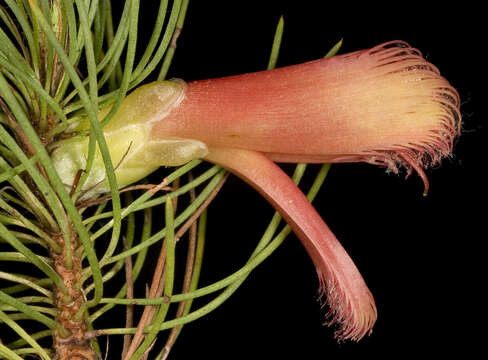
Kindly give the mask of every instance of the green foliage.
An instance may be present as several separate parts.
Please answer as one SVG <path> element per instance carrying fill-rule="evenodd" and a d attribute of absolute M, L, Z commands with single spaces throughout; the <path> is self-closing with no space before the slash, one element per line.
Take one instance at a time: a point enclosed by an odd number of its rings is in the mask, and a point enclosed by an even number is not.
<path fill-rule="evenodd" d="M 5 0 L 0 9 L 0 176 L 0 358 L 20 359 L 27 354 L 36 354 L 44 360 L 55 356 L 51 338 L 54 333 L 66 339 L 71 333 L 58 319 L 61 309 L 75 300 L 72 296 L 73 291 L 81 291 L 84 300 L 72 319 L 87 323 L 86 338 L 92 341 L 93 349 L 102 354 L 96 338 L 102 335 L 124 336 L 123 354 L 132 360 L 141 358 L 155 343 L 150 356 L 156 359 L 166 359 L 183 325 L 209 313 L 230 297 L 254 268 L 267 258 L 283 241 L 290 230 L 287 226 L 277 234 L 281 218 L 276 213 L 248 262 L 238 271 L 213 284 L 197 288 L 204 252 L 207 207 L 227 178 L 225 170 L 195 160 L 175 169 L 168 169 L 160 184 L 153 185 L 145 183 L 120 190 L 102 129 L 112 118 L 128 92 L 144 82 L 150 76 L 165 79 L 175 50 L 174 43 L 182 29 L 189 0 L 161 0 L 151 36 L 140 52 L 142 44 L 138 43 L 139 0 L 126 0 L 121 10 L 120 20 L 115 24 L 111 0 Z M 56 172 L 49 153 L 60 144 L 86 135 L 90 139 L 86 166 L 73 184 L 64 184 Z M 90 172 L 97 145 L 100 149 L 110 186 L 110 194 L 88 200 L 80 198 L 81 190 Z M 103 328 L 104 319 L 125 309 L 125 328 Z M 282 18 L 277 28 L 268 68 L 275 67 L 283 32 Z M 149 251 L 160 254 L 152 280 L 142 276 Z M 200 308 L 192 310 L 192 299 L 220 291 L 218 295 Z M 82 133 L 72 133 L 73 124 L 87 116 L 90 121 L 90 130 Z M 183 284 L 175 285 L 174 264 L 186 261 Z M 324 165 L 308 196 L 311 201 L 325 178 L 328 168 Z M 73 270 L 80 265 L 78 282 L 68 283 L 59 269 Z M 143 306 L 148 314 L 154 308 L 153 314 L 135 323 L 133 306 Z M 177 257 L 175 251 L 180 241 L 188 241 L 187 259 Z M 153 218 L 158 212 L 165 212 L 165 223 L 157 229 Z M 305 165 L 299 165 L 293 179 L 298 183 L 305 170 Z M 99 120 L 99 109 L 112 105 L 106 117 Z M 169 307 L 177 307 L 176 316 L 167 320 Z M 148 282 L 151 286 L 147 294 L 139 290 Z M 166 344 L 161 332 L 169 330 Z M 136 57 L 136 47 L 142 55 Z"/>

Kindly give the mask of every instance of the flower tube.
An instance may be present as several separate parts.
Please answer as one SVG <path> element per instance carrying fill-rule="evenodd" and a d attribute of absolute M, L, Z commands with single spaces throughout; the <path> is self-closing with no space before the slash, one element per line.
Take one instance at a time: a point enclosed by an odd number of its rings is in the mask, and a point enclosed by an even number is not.
<path fill-rule="evenodd" d="M 385 166 L 396 173 L 399 167 L 405 167 L 408 175 L 414 169 L 424 181 L 424 193 L 428 192 L 428 181 L 423 169 L 433 165 L 451 154 L 455 136 L 459 134 L 461 121 L 458 94 L 433 65 L 426 61 L 419 51 L 400 41 L 393 41 L 369 49 L 274 70 L 186 83 L 180 80 L 156 82 L 138 88 L 125 99 L 117 113 L 104 130 L 119 185 L 125 186 L 147 175 L 160 166 L 177 166 L 195 158 L 202 158 L 223 166 L 250 184 L 269 200 L 291 226 L 306 248 L 314 263 L 330 309 L 330 323 L 338 323 L 337 338 L 358 340 L 370 331 L 376 319 L 376 309 L 373 298 L 355 265 L 332 233 L 301 192 L 274 162 L 366 162 Z M 60 146 L 52 155 L 55 166 L 67 186 L 71 186 L 79 169 L 85 169 L 88 139 Z M 101 155 L 96 154 L 92 170 L 85 184 L 87 197 L 109 191 Z M 77 130 L 88 128 L 88 121 L 80 121 Z M 99 113 L 102 119 L 107 109 Z"/>
<path fill-rule="evenodd" d="M 385 165 L 396 172 L 400 165 L 417 171 L 425 182 L 425 193 L 428 189 L 428 183 L 422 169 L 437 162 L 451 153 L 454 136 L 460 131 L 459 95 L 440 74 L 438 70 L 424 59 L 419 51 L 402 42 L 394 41 L 370 49 L 273 70 L 189 83 L 184 100 L 167 118 L 156 123 L 152 132 L 153 137 L 174 136 L 199 140 L 213 147 L 245 148 L 261 152 L 275 162 L 365 162 Z"/>

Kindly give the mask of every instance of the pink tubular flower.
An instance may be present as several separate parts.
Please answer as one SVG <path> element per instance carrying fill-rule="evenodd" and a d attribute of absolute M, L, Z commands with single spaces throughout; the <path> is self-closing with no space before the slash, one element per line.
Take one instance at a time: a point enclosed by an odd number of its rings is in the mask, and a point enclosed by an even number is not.
<path fill-rule="evenodd" d="M 330 230 L 292 181 L 272 162 L 343 162 L 360 161 L 383 165 L 396 172 L 399 165 L 418 172 L 424 182 L 424 193 L 428 192 L 428 181 L 422 169 L 434 164 L 451 153 L 454 138 L 460 131 L 459 97 L 456 92 L 433 65 L 424 60 L 419 51 L 400 40 L 379 45 L 371 49 L 268 71 L 188 83 L 183 100 L 168 116 L 154 125 L 151 136 L 188 138 L 200 140 L 208 146 L 209 152 L 205 159 L 222 165 L 252 185 L 278 209 L 301 240 L 314 262 L 329 306 L 331 322 L 339 324 L 336 338 L 358 340 L 371 330 L 377 315 L 373 298 L 356 267 Z"/>
<path fill-rule="evenodd" d="M 120 187 L 136 181 L 161 165 L 180 165 L 198 156 L 223 166 L 247 182 L 268 199 L 290 225 L 312 258 L 318 274 L 322 293 L 329 304 L 329 323 L 338 325 L 336 338 L 358 340 L 371 331 L 377 316 L 374 300 L 360 273 L 336 238 L 300 190 L 274 162 L 353 162 L 360 161 L 386 166 L 395 172 L 400 167 L 416 171 L 424 181 L 424 193 L 428 192 L 428 182 L 423 170 L 451 154 L 454 138 L 460 131 L 461 121 L 458 93 L 421 54 L 404 42 L 393 41 L 369 49 L 274 70 L 187 83 L 179 82 L 158 82 L 143 86 L 128 96 L 114 118 L 104 129 L 113 163 L 118 165 L 116 175 Z M 66 184 L 71 184 L 78 169 L 84 169 L 87 141 L 55 150 L 53 160 Z M 103 186 L 104 174 L 103 161 L 95 159 L 92 172 L 98 176 L 86 182 Z"/>
<path fill-rule="evenodd" d="M 265 154 L 269 159 L 279 162 L 306 162 L 310 163 L 363 161 L 369 163 L 385 165 L 396 172 L 399 165 L 416 170 L 424 181 L 427 193 L 428 183 L 422 169 L 437 162 L 451 153 L 453 140 L 460 130 L 459 96 L 435 67 L 424 59 L 419 51 L 399 40 L 382 44 L 370 49 L 273 70 L 189 83 L 182 103 L 167 117 L 153 127 L 153 137 L 172 136 L 201 140 L 210 147 L 227 147 L 254 150 Z"/>

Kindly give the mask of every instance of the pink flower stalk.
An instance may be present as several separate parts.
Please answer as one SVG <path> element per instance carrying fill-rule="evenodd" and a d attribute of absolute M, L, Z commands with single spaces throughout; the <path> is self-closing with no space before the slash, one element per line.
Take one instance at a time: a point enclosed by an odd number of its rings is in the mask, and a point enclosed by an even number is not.
<path fill-rule="evenodd" d="M 371 331 L 377 317 L 377 311 L 373 297 L 357 268 L 337 239 L 305 196 L 293 182 L 279 167 L 260 152 L 241 149 L 224 148 L 212 149 L 206 159 L 223 166 L 246 181 L 270 202 L 291 227 L 306 249 L 315 266 L 320 284 L 319 294 L 325 298 L 330 309 L 327 315 L 329 325 L 335 323 L 340 326 L 334 335 L 340 340 L 345 339 L 358 340 Z"/>
<path fill-rule="evenodd" d="M 274 162 L 306 162 L 310 163 L 362 161 L 386 166 L 395 172 L 400 167 L 416 171 L 424 181 L 424 193 L 428 192 L 428 182 L 423 170 L 451 154 L 454 138 L 460 131 L 461 121 L 458 93 L 419 52 L 402 41 L 384 43 L 371 49 L 268 71 L 193 82 L 157 82 L 143 86 L 127 96 L 114 118 L 104 129 L 113 164 L 118 164 L 116 174 L 119 186 L 124 186 L 141 178 L 162 165 L 176 166 L 198 157 L 223 166 L 253 186 L 278 210 L 300 239 L 313 261 L 319 277 L 321 293 L 325 296 L 330 309 L 328 316 L 329 324 L 337 324 L 336 338 L 358 340 L 371 331 L 377 316 L 374 300 L 360 273 L 339 242 L 300 190 Z M 68 186 L 72 185 L 77 171 L 86 167 L 87 139 L 58 148 L 52 155 L 58 172 Z M 108 191 L 103 162 L 99 156 L 95 161 L 85 186 L 99 187 L 92 191 Z"/>

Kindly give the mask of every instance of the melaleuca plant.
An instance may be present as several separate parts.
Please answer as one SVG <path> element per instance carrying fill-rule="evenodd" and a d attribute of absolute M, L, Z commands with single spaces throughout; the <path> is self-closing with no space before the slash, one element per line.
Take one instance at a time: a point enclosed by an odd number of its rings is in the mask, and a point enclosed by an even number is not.
<path fill-rule="evenodd" d="M 184 21 L 189 0 L 161 1 L 152 32 L 143 45 L 140 39 L 140 0 L 126 0 L 118 17 L 114 16 L 111 1 L 5 0 L 0 9 L 0 194 L 0 358 L 17 359 L 32 353 L 43 359 L 94 359 L 103 357 L 127 359 L 166 359 L 184 324 L 205 316 L 229 298 L 257 265 L 263 262 L 293 230 L 313 260 L 329 310 L 328 322 L 336 326 L 336 338 L 358 340 L 370 332 L 378 316 L 374 299 L 356 266 L 310 203 L 324 182 L 329 166 L 323 164 L 306 196 L 296 187 L 310 163 L 325 163 L 361 161 L 385 166 L 395 172 L 401 167 L 418 172 L 424 182 L 425 194 L 429 185 L 423 170 L 449 155 L 460 128 L 459 99 L 456 91 L 420 53 L 405 42 L 395 41 L 336 57 L 340 42 L 321 60 L 274 70 L 283 31 L 283 20 L 278 24 L 267 71 L 224 78 L 191 82 L 165 80 Z M 205 241 L 206 209 L 225 182 L 228 171 L 242 178 L 267 198 L 277 211 L 247 262 L 238 271 L 213 284 L 198 285 Z M 101 349 L 98 339 L 102 336 L 123 338 L 120 348 Z M 291 179 L 274 162 L 299 163 Z M 194 310 L 192 299 L 219 292 L 211 301 Z M 104 319 L 125 314 L 121 327 L 106 328 Z M 146 177 L 162 166 L 164 175 L 153 185 Z M 164 213 L 164 222 L 159 228 L 153 220 L 154 213 Z M 185 241 L 186 257 L 180 258 L 175 250 Z M 183 277 L 175 276 L 176 264 L 185 263 Z M 281 216 L 289 224 L 278 232 Z M 152 265 L 149 278 L 141 269 Z"/>

